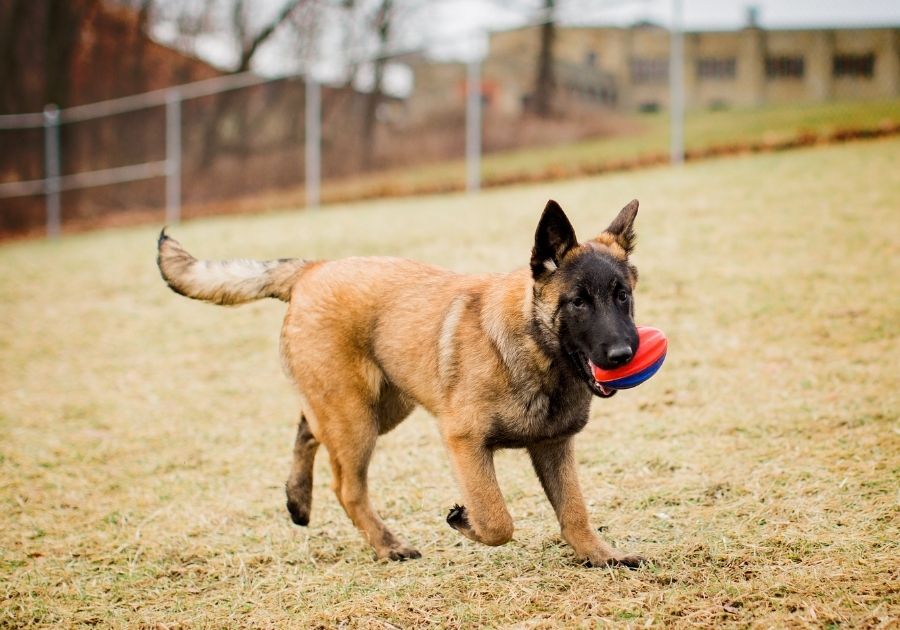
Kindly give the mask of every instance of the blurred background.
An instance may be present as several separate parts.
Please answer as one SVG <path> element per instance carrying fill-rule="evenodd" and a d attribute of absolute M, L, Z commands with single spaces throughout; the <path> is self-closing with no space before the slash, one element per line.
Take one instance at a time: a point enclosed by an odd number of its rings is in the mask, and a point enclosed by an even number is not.
<path fill-rule="evenodd" d="M 138 222 L 302 206 L 355 199 L 460 190 L 590 174 L 729 153 L 774 150 L 897 132 L 900 112 L 900 4 L 894 1 L 578 0 L 2 0 L 0 16 L 0 235 L 7 237 Z"/>

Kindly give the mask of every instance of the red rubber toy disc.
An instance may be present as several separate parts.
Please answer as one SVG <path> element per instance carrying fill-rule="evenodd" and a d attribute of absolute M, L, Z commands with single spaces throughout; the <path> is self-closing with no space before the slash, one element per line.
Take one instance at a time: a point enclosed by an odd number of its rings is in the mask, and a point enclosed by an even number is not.
<path fill-rule="evenodd" d="M 639 341 L 638 349 L 631 361 L 620 367 L 610 370 L 605 370 L 593 365 L 593 377 L 601 384 L 624 379 L 635 375 L 659 362 L 667 353 L 667 339 L 664 333 L 659 329 L 647 326 L 637 326 Z"/>

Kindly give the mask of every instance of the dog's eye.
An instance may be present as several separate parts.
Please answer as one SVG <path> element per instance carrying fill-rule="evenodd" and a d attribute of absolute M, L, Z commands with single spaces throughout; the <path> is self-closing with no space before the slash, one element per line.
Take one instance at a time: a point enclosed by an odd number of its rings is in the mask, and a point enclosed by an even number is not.
<path fill-rule="evenodd" d="M 629 297 L 628 293 L 623 289 L 620 289 L 617 293 L 617 298 L 618 302 L 623 304 L 627 302 Z"/>
<path fill-rule="evenodd" d="M 580 296 L 576 296 L 571 302 L 571 304 L 577 308 L 581 308 L 585 306 L 585 300 Z"/>

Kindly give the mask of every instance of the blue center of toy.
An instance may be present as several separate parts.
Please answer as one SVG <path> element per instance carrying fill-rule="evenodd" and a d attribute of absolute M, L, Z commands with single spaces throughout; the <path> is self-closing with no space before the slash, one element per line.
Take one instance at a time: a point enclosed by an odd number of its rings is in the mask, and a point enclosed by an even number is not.
<path fill-rule="evenodd" d="M 605 387 L 616 390 L 633 388 L 652 377 L 659 369 L 664 361 L 666 354 L 664 353 L 652 364 L 637 373 L 618 379 L 611 381 L 602 383 Z"/>

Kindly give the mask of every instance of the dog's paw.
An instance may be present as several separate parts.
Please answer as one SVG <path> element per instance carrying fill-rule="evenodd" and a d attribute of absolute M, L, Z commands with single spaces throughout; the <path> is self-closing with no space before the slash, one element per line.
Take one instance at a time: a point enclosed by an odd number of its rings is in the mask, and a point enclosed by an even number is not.
<path fill-rule="evenodd" d="M 613 555 L 601 555 L 591 556 L 587 558 L 585 564 L 590 567 L 626 567 L 630 569 L 636 569 L 642 566 L 646 566 L 649 564 L 648 560 L 641 556 L 634 554 L 618 553 Z"/>
<path fill-rule="evenodd" d="M 403 545 L 396 545 L 398 546 L 388 547 L 383 550 L 376 552 L 376 557 L 381 560 L 402 561 L 421 558 L 421 553 L 417 550 L 411 547 Z"/>
<path fill-rule="evenodd" d="M 457 504 L 456 504 L 450 509 L 445 521 L 453 528 L 457 530 L 464 529 L 470 529 L 470 525 L 468 519 L 465 507 Z"/>
<path fill-rule="evenodd" d="M 642 566 L 645 566 L 649 564 L 648 560 L 641 556 L 636 554 L 624 554 L 614 559 L 614 566 L 624 566 L 630 569 L 636 569 Z"/>
<path fill-rule="evenodd" d="M 309 513 L 308 509 L 303 509 L 295 501 L 288 500 L 286 505 L 293 523 L 300 526 L 307 526 L 309 523 Z"/>

